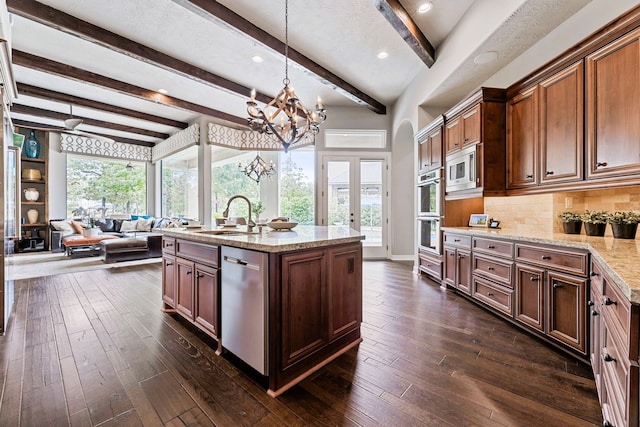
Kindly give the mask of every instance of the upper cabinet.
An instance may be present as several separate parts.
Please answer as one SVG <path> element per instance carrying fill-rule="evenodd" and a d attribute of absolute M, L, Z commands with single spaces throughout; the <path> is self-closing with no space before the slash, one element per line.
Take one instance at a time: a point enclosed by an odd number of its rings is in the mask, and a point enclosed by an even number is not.
<path fill-rule="evenodd" d="M 597 179 L 635 175 L 640 175 L 640 28 L 633 31 L 586 57 L 586 89 L 588 168 L 588 179 Z"/>
<path fill-rule="evenodd" d="M 446 128 L 447 154 L 454 152 L 472 144 L 480 142 L 481 136 L 481 105 L 477 104 L 457 117 L 447 122 Z"/>
<path fill-rule="evenodd" d="M 584 103 L 583 78 L 583 63 L 580 61 L 553 75 L 532 88 L 523 91 L 507 101 L 507 188 L 512 189 L 561 184 L 583 180 L 583 107 Z"/>
<path fill-rule="evenodd" d="M 416 139 L 418 143 L 418 169 L 420 174 L 442 167 L 443 163 L 442 149 L 443 145 L 443 131 L 444 117 L 440 116 L 416 134 Z"/>

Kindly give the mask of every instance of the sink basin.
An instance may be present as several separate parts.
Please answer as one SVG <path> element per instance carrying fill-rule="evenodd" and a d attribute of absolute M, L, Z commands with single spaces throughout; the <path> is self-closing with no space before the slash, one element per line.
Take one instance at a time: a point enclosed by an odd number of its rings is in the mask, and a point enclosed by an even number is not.
<path fill-rule="evenodd" d="M 254 234 L 256 233 L 235 229 L 214 229 L 210 230 L 202 230 L 194 231 L 194 232 L 199 234 L 218 235 L 239 235 Z"/>

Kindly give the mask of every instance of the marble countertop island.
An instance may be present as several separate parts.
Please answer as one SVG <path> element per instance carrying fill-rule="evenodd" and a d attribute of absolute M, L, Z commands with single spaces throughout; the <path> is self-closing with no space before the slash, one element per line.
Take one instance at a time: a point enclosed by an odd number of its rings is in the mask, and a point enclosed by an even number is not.
<path fill-rule="evenodd" d="M 246 233 L 246 226 L 239 226 L 235 229 L 204 228 L 170 229 L 162 229 L 163 234 L 167 236 L 187 239 L 200 242 L 234 247 L 272 253 L 284 252 L 356 242 L 366 238 L 358 232 L 348 227 L 330 226 L 317 226 L 299 225 L 289 231 L 280 231 L 272 230 L 267 226 L 263 227 L 261 233 L 256 226 L 253 233 Z"/>
<path fill-rule="evenodd" d="M 629 300 L 633 303 L 640 303 L 640 241 L 633 239 L 621 239 L 610 237 L 587 236 L 583 234 L 577 235 L 540 231 L 533 234 L 529 234 L 507 229 L 494 229 L 478 227 L 443 227 L 444 231 L 454 232 L 476 236 L 492 237 L 510 240 L 588 250 Z"/>

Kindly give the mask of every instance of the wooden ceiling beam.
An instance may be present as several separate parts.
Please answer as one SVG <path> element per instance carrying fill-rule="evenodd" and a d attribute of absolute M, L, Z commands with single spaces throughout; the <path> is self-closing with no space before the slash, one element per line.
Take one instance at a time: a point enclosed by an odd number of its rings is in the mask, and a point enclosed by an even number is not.
<path fill-rule="evenodd" d="M 174 97 L 166 95 L 82 69 L 58 62 L 17 50 L 13 50 L 12 60 L 15 65 L 21 66 L 70 79 L 83 83 L 87 83 L 141 99 L 188 111 L 197 113 L 212 117 L 237 126 L 247 127 L 247 119 Z"/>
<path fill-rule="evenodd" d="M 18 93 L 23 95 L 60 102 L 67 104 L 80 106 L 106 112 L 134 118 L 180 129 L 186 129 L 189 125 L 188 123 L 174 120 L 117 106 L 68 94 L 47 89 L 22 83 L 17 83 Z"/>
<path fill-rule="evenodd" d="M 75 114 L 72 117 L 78 119 L 82 119 L 82 124 L 86 125 L 99 127 L 141 135 L 156 138 L 163 140 L 169 138 L 170 134 L 130 126 L 116 123 L 79 116 Z M 68 113 L 63 113 L 25 105 L 21 105 L 14 103 L 11 108 L 11 113 L 23 114 L 63 121 L 71 117 Z"/>
<path fill-rule="evenodd" d="M 213 22 L 226 24 L 230 28 L 252 38 L 255 42 L 267 47 L 283 55 L 285 54 L 285 44 L 273 36 L 216 1 L 208 0 L 172 0 L 177 4 Z M 289 46 L 289 60 L 308 75 L 349 99 L 379 114 L 386 114 L 386 106 L 339 77 L 315 62 Z"/>
<path fill-rule="evenodd" d="M 191 64 L 185 62 L 147 46 L 126 38 L 46 5 L 33 0 L 8 0 L 7 5 L 10 12 L 31 20 L 72 35 L 114 51 L 133 57 L 143 62 L 157 66 L 161 68 L 218 89 L 224 90 L 235 95 L 239 95 L 249 98 L 251 89 Z M 257 92 L 256 99 L 267 104 L 273 97 Z"/>
<path fill-rule="evenodd" d="M 374 0 L 377 9 L 400 35 L 411 48 L 418 57 L 430 68 L 435 62 L 435 50 L 429 41 L 424 35 L 403 6 L 401 5 L 399 0 Z"/>
<path fill-rule="evenodd" d="M 51 132 L 63 133 L 65 132 L 61 132 L 59 126 L 57 126 L 41 123 L 16 119 L 12 121 L 15 126 L 26 128 L 35 128 L 50 129 Z M 106 137 L 115 140 L 119 142 L 149 147 L 153 147 L 155 145 L 153 142 L 143 141 L 138 140 L 130 138 L 126 138 L 117 136 L 109 135 L 94 132 L 90 132 L 93 134 Z"/>

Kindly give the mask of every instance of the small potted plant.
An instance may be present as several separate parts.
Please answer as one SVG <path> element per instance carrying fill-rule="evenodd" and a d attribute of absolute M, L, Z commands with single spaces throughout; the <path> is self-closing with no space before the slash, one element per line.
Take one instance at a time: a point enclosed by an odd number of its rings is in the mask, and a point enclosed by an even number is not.
<path fill-rule="evenodd" d="M 564 234 L 580 234 L 582 227 L 582 220 L 580 214 L 568 211 L 563 211 L 559 216 L 563 224 Z"/>
<path fill-rule="evenodd" d="M 256 223 L 260 221 L 260 214 L 264 211 L 264 207 L 262 202 L 260 201 L 262 200 L 258 200 L 254 203 L 252 203 L 252 210 L 255 214 L 255 221 Z"/>
<path fill-rule="evenodd" d="M 625 212 L 621 211 L 617 211 L 608 216 L 608 223 L 611 223 L 613 234 L 615 238 L 631 239 L 635 239 L 637 228 L 640 221 L 640 214 L 630 211 Z"/>
<path fill-rule="evenodd" d="M 604 236 L 605 231 L 609 214 L 605 211 L 592 211 L 586 210 L 581 216 L 582 221 L 585 227 L 585 231 L 588 236 Z"/>

